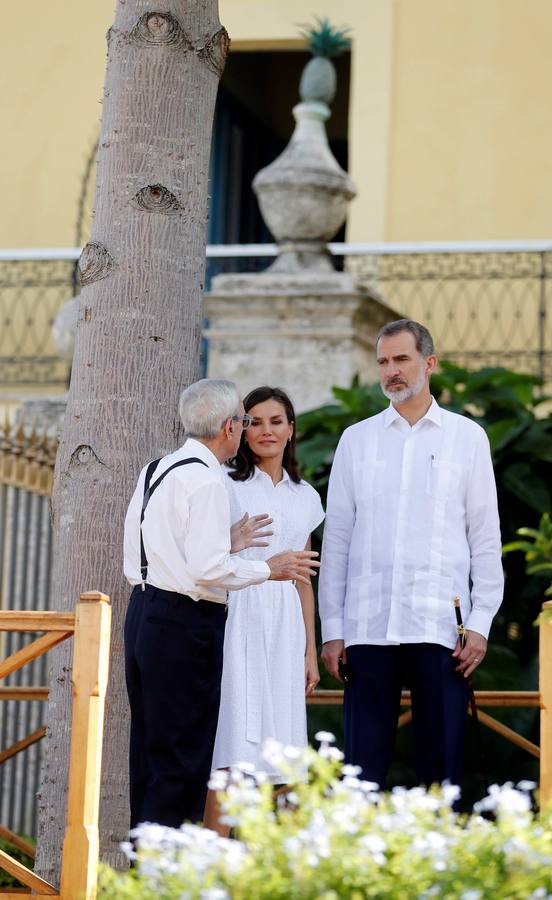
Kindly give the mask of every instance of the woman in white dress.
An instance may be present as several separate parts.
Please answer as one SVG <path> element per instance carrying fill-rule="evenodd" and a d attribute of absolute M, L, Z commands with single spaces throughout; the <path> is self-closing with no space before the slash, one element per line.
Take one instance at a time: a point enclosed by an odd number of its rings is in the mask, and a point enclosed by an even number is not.
<path fill-rule="evenodd" d="M 314 597 L 311 585 L 287 582 L 268 581 L 262 585 L 232 593 L 225 633 L 220 709 L 212 769 L 224 769 L 241 762 L 251 763 L 278 785 L 286 779 L 262 757 L 262 747 L 265 740 L 273 738 L 287 745 L 302 747 L 307 743 L 305 695 L 312 693 L 319 681 L 314 624 Z M 318 493 L 300 477 L 295 451 L 295 414 L 291 401 L 282 390 L 265 386 L 252 390 L 244 400 L 245 411 L 252 416 L 251 424 L 243 436 L 237 457 L 227 470 L 232 522 L 241 519 L 246 514 L 268 513 L 271 517 L 273 533 L 266 548 L 251 548 L 240 554 L 252 559 L 263 559 L 284 549 L 310 549 L 312 531 L 323 521 L 324 513 Z M 229 829 L 220 823 L 215 793 L 209 790 L 204 821 L 205 825 L 224 835 Z"/>

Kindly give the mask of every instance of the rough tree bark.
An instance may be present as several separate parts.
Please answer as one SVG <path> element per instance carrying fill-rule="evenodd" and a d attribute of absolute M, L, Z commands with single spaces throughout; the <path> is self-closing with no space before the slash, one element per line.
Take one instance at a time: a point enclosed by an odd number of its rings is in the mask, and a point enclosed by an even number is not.
<path fill-rule="evenodd" d="M 128 718 L 122 659 L 122 627 L 129 591 L 122 573 L 122 537 L 124 513 L 140 468 L 149 459 L 174 449 L 182 437 L 176 409 L 180 390 L 197 377 L 205 253 L 209 149 L 215 99 L 228 48 L 228 36 L 218 21 L 217 0 L 117 0 L 115 23 L 108 33 L 108 58 L 99 149 L 92 241 L 84 248 L 79 264 L 82 292 L 68 405 L 56 466 L 53 505 L 55 548 L 52 606 L 58 609 L 72 609 L 81 591 L 97 589 L 109 594 L 114 605 L 110 685 L 107 699 L 100 826 L 101 858 L 114 865 L 121 862 L 118 845 L 128 829 L 127 754 Z M 37 871 L 57 883 L 64 821 L 70 721 L 70 647 L 52 657 L 47 738 L 40 795 Z"/>

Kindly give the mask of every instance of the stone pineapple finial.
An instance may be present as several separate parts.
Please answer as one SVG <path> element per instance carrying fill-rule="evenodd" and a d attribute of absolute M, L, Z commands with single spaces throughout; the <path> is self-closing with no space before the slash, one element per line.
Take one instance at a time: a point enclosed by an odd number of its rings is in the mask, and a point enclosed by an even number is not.
<path fill-rule="evenodd" d="M 279 254 L 270 271 L 283 272 L 333 271 L 326 245 L 345 221 L 348 202 L 357 194 L 353 182 L 337 163 L 330 150 L 324 123 L 330 116 L 329 104 L 335 95 L 337 77 L 331 59 L 349 47 L 348 29 L 334 29 L 327 19 L 318 19 L 315 27 L 303 26 L 302 33 L 309 38 L 309 48 L 313 56 L 302 72 L 299 91 L 302 102 L 294 107 L 293 114 L 297 124 L 289 144 L 276 160 L 257 174 L 253 182 L 262 215 L 278 244 Z"/>
<path fill-rule="evenodd" d="M 301 27 L 301 33 L 309 40 L 309 49 L 313 57 L 303 70 L 300 81 L 299 90 L 300 97 L 303 102 L 316 101 L 330 104 L 335 97 L 337 80 L 335 68 L 331 60 L 350 48 L 350 39 L 346 36 L 350 33 L 350 28 L 333 29 L 327 18 L 317 19 L 317 27 L 305 25 Z"/>

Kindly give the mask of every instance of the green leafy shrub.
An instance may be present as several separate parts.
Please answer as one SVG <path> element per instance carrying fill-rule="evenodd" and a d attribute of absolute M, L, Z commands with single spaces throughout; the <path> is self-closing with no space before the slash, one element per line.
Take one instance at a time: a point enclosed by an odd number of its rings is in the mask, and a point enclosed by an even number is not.
<path fill-rule="evenodd" d="M 297 781 L 293 790 L 274 807 L 272 785 L 246 769 L 233 768 L 221 797 L 227 820 L 236 827 L 239 840 L 224 839 L 201 827 L 184 824 L 179 830 L 145 824 L 136 829 L 137 869 L 121 875 L 105 868 L 100 879 L 99 899 L 110 900 L 129 898 L 180 900 L 360 900 L 367 898 L 411 900 L 434 897 L 462 900 L 546 898 L 552 894 L 552 815 L 533 816 L 529 795 L 510 784 L 493 788 L 471 817 L 460 816 L 450 809 L 458 793 L 454 786 L 431 790 L 398 788 L 388 794 L 377 794 L 372 784 L 358 780 L 358 768 L 341 765 L 341 755 L 331 744 L 332 735 L 321 734 L 322 744 L 318 753 L 311 748 L 302 752 L 273 743 L 264 747 L 273 762 Z M 487 811 L 496 816 L 496 822 L 483 817 Z"/>
<path fill-rule="evenodd" d="M 544 513 L 540 521 L 538 529 L 524 527 L 517 529 L 517 534 L 527 540 L 514 541 L 502 547 L 504 555 L 514 551 L 522 551 L 525 555 L 527 575 L 544 576 L 548 579 L 552 577 L 552 523 L 549 513 Z M 552 596 L 552 581 L 545 592 L 545 596 Z"/>

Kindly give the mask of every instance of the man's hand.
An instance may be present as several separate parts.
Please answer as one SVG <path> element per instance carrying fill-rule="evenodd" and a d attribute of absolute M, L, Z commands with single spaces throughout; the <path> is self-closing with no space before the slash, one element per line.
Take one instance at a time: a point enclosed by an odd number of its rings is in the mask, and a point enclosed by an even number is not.
<path fill-rule="evenodd" d="M 284 551 L 266 560 L 271 572 L 269 580 L 283 581 L 288 580 L 299 581 L 310 585 L 310 576 L 316 575 L 316 570 L 321 564 L 314 558 L 318 556 L 317 551 L 304 550 L 302 551 Z"/>
<path fill-rule="evenodd" d="M 452 656 L 459 661 L 456 671 L 461 673 L 467 679 L 482 661 L 486 655 L 488 643 L 486 639 L 477 632 L 467 630 L 465 646 L 462 648 L 460 639 L 459 638 Z"/>
<path fill-rule="evenodd" d="M 236 553 L 252 547 L 267 547 L 269 543 L 260 539 L 269 537 L 273 534 L 272 530 L 262 530 L 272 524 L 273 520 L 268 514 L 260 514 L 250 517 L 246 512 L 243 517 L 237 522 L 232 525 L 230 530 L 231 538 L 231 553 Z"/>
<path fill-rule="evenodd" d="M 346 652 L 343 639 L 326 641 L 323 645 L 321 656 L 325 667 L 329 674 L 343 683 L 344 679 L 339 670 L 340 661 L 344 665 L 346 665 Z"/>

